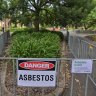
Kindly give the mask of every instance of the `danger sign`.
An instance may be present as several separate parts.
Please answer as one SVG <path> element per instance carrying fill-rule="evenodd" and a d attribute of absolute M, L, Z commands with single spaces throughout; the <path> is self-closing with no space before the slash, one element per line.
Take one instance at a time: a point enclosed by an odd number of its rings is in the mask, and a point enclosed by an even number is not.
<path fill-rule="evenodd" d="M 40 61 L 27 59 L 28 60 L 22 59 L 18 59 L 17 62 L 17 82 L 18 86 L 25 86 L 40 87 L 55 87 L 56 83 L 56 67 L 57 65 L 55 59 L 54 61 L 52 60 L 47 61 L 49 60 Z"/>

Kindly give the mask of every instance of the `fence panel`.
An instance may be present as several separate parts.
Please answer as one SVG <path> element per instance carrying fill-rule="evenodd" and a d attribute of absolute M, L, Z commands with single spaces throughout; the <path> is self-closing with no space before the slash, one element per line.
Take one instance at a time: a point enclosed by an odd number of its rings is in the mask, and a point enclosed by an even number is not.
<path fill-rule="evenodd" d="M 56 87 L 47 87 L 49 88 L 43 87 L 38 87 L 40 88 L 32 87 L 18 87 L 17 84 L 17 59 L 19 58 L 5 58 L 1 57 L 0 60 L 0 92 L 0 96 L 96 96 L 96 61 L 95 56 L 96 56 L 95 52 L 96 50 L 96 46 L 86 41 L 82 38 L 77 37 L 69 36 L 69 47 L 75 58 L 84 59 L 92 59 L 93 61 L 93 66 L 92 73 L 90 74 L 76 74 L 71 73 L 72 60 L 74 60 L 74 58 L 55 58 L 55 59 L 57 62 L 57 67 L 56 76 L 57 80 L 56 83 Z M 30 59 L 35 60 L 44 60 L 44 58 L 32 58 Z M 8 40 L 6 38 L 4 42 Z M 0 40 L 2 46 L 3 43 Z M 8 35 L 4 36 L 7 38 Z M 53 58 L 49 58 L 49 60 L 51 59 Z M 46 59 L 48 60 L 48 58 L 45 58 Z"/>
<path fill-rule="evenodd" d="M 96 96 L 95 87 L 90 78 L 90 76 L 93 80 L 93 73 L 94 73 L 95 77 L 96 76 L 94 72 L 93 71 L 92 74 L 80 74 L 80 73 L 78 74 L 74 73 L 76 74 L 71 73 L 72 60 L 75 60 L 71 58 L 55 58 L 57 62 L 58 65 L 56 73 L 57 74 L 56 76 L 57 80 L 56 83 L 56 87 L 37 87 L 39 88 L 33 87 L 19 87 L 17 84 L 17 58 L 0 58 L 0 69 L 1 67 L 0 76 L 0 96 Z M 41 61 L 45 59 L 43 58 L 39 59 L 31 58 L 31 60 L 37 60 Z M 92 65 L 96 65 L 96 60 L 94 60 L 94 64 Z M 88 75 L 88 79 L 87 81 L 87 77 Z M 95 71 L 96 71 L 96 70 L 92 69 Z M 49 60 L 51 59 L 50 57 Z M 47 59 L 48 61 L 48 58 Z M 91 91 L 93 92 L 90 92 Z M 92 95 L 93 94 L 95 95 Z"/>
<path fill-rule="evenodd" d="M 85 38 L 79 37 L 69 36 L 69 47 L 75 58 L 84 59 L 92 59 L 96 59 L 96 45 L 92 44 L 93 43 L 89 41 L 84 39 Z M 93 91 L 95 86 L 96 88 L 96 61 L 94 60 L 94 61 L 93 64 L 94 62 L 93 66 L 92 75 L 91 73 L 89 77 L 88 75 L 88 79 L 90 83 L 89 82 L 88 89 L 88 93 L 89 91 L 91 86 L 91 90 L 93 87 Z M 89 94 L 89 92 L 87 96 L 90 96 L 92 96 L 90 95 Z M 91 95 L 93 96 L 95 96 L 95 95 Z"/>
<path fill-rule="evenodd" d="M 5 32 L 1 34 L 0 35 L 0 54 L 1 54 L 3 50 L 6 43 L 8 43 L 8 40 L 10 36 L 10 33 L 9 32 Z"/>
<path fill-rule="evenodd" d="M 46 88 L 42 87 L 43 88 L 37 87 L 39 88 L 31 87 L 21 87 L 17 86 L 17 72 L 16 68 L 17 70 L 16 66 L 17 68 L 16 62 L 17 64 L 17 59 L 15 58 L 4 58 L 6 59 L 2 58 L 4 59 L 0 59 L 1 72 L 0 73 L 0 96 L 59 96 L 62 92 L 62 90 L 66 87 L 65 80 L 67 83 L 68 81 L 68 80 L 67 78 L 67 82 L 65 78 L 66 75 L 65 74 L 66 70 L 65 72 L 64 68 L 65 70 L 64 66 L 65 67 L 64 63 L 62 66 L 60 62 L 62 62 L 61 60 L 57 60 L 58 65 L 57 72 L 57 78 L 56 76 L 57 80 L 56 87 L 47 87 L 49 88 L 44 87 Z M 44 60 L 42 59 L 37 59 L 40 60 Z M 34 60 L 33 58 L 32 60 Z"/>
<path fill-rule="evenodd" d="M 4 47 L 4 43 L 3 34 L 1 34 L 0 37 L 0 53 L 1 53 Z"/>

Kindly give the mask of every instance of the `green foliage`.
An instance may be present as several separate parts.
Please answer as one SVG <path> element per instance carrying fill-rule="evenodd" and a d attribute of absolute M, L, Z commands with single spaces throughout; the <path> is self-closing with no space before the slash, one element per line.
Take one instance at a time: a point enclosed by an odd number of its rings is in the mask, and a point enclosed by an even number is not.
<path fill-rule="evenodd" d="M 59 55 L 60 47 L 60 39 L 59 35 L 58 35 L 53 32 L 31 32 L 31 33 L 27 31 L 28 32 L 21 31 L 23 32 L 19 32 L 19 34 L 17 31 L 17 35 L 15 32 L 15 36 L 14 34 L 11 41 L 11 45 L 9 49 L 9 54 L 14 57 L 24 57 L 39 58 L 52 58 L 59 57 L 60 53 Z"/>
<path fill-rule="evenodd" d="M 55 20 L 59 22 L 59 25 L 63 26 L 72 25 L 76 27 L 79 27 L 83 25 L 84 24 L 80 21 L 83 21 L 83 23 L 85 19 L 92 9 L 93 4 L 92 6 L 92 0 L 60 0 L 65 2 L 59 4 L 57 8 L 57 12 L 58 12 L 57 16 L 57 20 Z"/>
<path fill-rule="evenodd" d="M 57 0 L 10 0 L 10 5 L 9 3 L 10 9 L 9 7 L 11 16 L 9 17 L 11 17 L 11 21 L 16 25 L 17 23 L 21 23 L 23 26 L 23 23 L 26 27 L 27 26 L 31 23 L 33 23 L 36 30 L 37 31 L 39 31 L 39 26 L 41 18 L 40 13 L 42 13 L 43 10 L 45 10 L 49 9 L 49 7 L 52 3 L 56 1 Z"/>
<path fill-rule="evenodd" d="M 7 17 L 9 16 L 5 14 L 8 13 L 8 9 L 7 11 L 8 7 L 8 5 L 6 0 L 0 0 L 0 20 L 1 20 L 6 17 Z"/>
<path fill-rule="evenodd" d="M 90 12 L 90 15 L 89 13 L 86 20 L 88 23 L 89 28 L 90 27 L 95 26 L 96 28 L 96 7 Z"/>
<path fill-rule="evenodd" d="M 11 28 L 10 31 L 14 33 L 11 35 L 13 35 L 23 32 L 34 32 L 34 29 L 32 28 L 28 28 L 24 27 L 26 28 L 22 28 L 14 27 L 16 28 Z"/>
<path fill-rule="evenodd" d="M 18 23 L 25 26 L 29 27 L 33 27 L 38 31 L 40 26 L 41 26 L 45 27 L 46 25 L 49 26 L 61 26 L 65 27 L 70 25 L 76 28 L 77 27 L 86 26 L 89 21 L 87 22 L 86 18 L 91 11 L 92 14 L 91 10 L 95 8 L 93 7 L 96 6 L 96 0 L 3 0 L 8 2 L 3 4 L 4 5 L 2 8 L 0 7 L 0 11 L 1 12 L 1 9 L 3 8 L 4 15 L 7 9 L 7 13 L 11 13 L 5 16 L 7 16 L 11 17 L 10 18 L 11 22 L 15 24 L 15 28 Z M 2 1 L 0 4 L 1 5 L 2 5 Z M 0 16 L 0 18 L 3 17 L 1 16 Z M 2 14 L 0 13 L 0 15 Z"/>

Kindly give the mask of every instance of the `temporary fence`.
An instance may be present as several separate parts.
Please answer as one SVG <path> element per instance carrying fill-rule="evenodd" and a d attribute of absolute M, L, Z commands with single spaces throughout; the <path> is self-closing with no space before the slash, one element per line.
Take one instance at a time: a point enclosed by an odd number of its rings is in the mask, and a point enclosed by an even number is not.
<path fill-rule="evenodd" d="M 88 40 L 81 37 L 74 36 L 70 36 L 69 41 L 69 47 L 74 56 L 74 57 L 79 58 L 87 59 L 86 58 L 88 59 L 89 57 L 89 59 L 94 58 L 95 60 L 96 56 L 95 52 L 96 50 L 96 45 L 92 44 L 92 42 L 88 41 Z"/>
<path fill-rule="evenodd" d="M 75 58 L 81 59 L 96 59 L 96 52 L 95 54 L 96 50 L 96 45 L 86 39 L 85 39 L 81 37 L 73 36 L 69 36 L 69 46 L 70 50 L 73 54 Z M 86 78 L 88 79 L 92 82 L 89 83 L 92 85 L 89 85 L 88 89 L 89 91 L 87 92 L 89 92 L 87 96 L 90 96 L 92 95 L 89 95 L 90 91 L 92 87 L 93 84 L 93 88 L 96 88 L 96 63 L 95 65 L 96 61 L 94 60 L 93 65 L 92 74 L 91 74 Z M 92 96 L 95 96 L 94 93 Z M 91 88 L 89 87 L 91 86 Z"/>
<path fill-rule="evenodd" d="M 4 57 L 0 57 L 0 92 L 0 96 L 96 96 L 96 66 L 95 49 L 95 45 L 92 44 L 80 37 L 73 36 L 69 36 L 69 47 L 75 58 L 16 58 Z M 56 61 L 56 79 L 55 83 L 56 82 L 54 87 L 52 86 L 43 86 L 41 83 L 41 87 L 35 86 L 37 87 L 33 86 L 30 85 L 25 87 L 23 86 L 18 86 L 18 66 L 18 60 L 24 60 L 24 62 L 27 61 L 40 61 L 44 62 L 46 61 L 48 62 L 52 61 Z M 73 63 L 71 63 L 75 60 L 80 60 L 79 62 L 83 61 L 87 62 L 88 60 L 92 60 L 93 64 L 92 65 L 92 73 L 86 72 L 87 73 L 72 73 L 72 67 Z M 9 39 L 6 39 L 2 38 L 3 42 L 5 42 Z M 86 65 L 84 68 L 85 71 L 87 69 L 87 71 L 91 68 L 89 68 L 88 70 Z M 0 40 L 2 46 L 6 43 L 2 43 Z M 28 72 L 29 71 L 26 71 L 26 75 Z M 84 70 L 82 69 L 82 67 L 80 71 Z M 38 74 L 40 73 L 42 72 L 38 72 Z M 49 78 L 48 76 L 47 80 Z M 44 73 L 43 71 L 42 74 Z M 49 75 L 51 74 L 46 74 Z M 8 36 L 7 34 L 6 36 Z M 50 71 L 49 69 L 48 71 Z M 1 48 L 3 49 L 2 47 Z"/>
<path fill-rule="evenodd" d="M 0 54 L 1 54 L 3 50 L 5 45 L 8 41 L 8 39 L 10 35 L 10 33 L 8 32 L 4 32 L 0 34 Z"/>
<path fill-rule="evenodd" d="M 77 34 L 81 33 L 82 35 L 82 33 L 85 34 L 83 33 L 87 34 L 85 33 L 90 34 L 96 34 L 96 31 L 92 30 L 83 30 L 77 29 L 73 31 L 77 33 Z"/>
<path fill-rule="evenodd" d="M 94 87 L 93 83 L 91 82 L 93 79 L 92 77 L 95 70 L 92 71 L 92 75 L 91 73 L 72 73 L 72 62 L 76 59 L 70 58 L 21 58 L 5 58 L 1 57 L 0 60 L 0 69 L 1 67 L 0 74 L 0 96 L 96 96 L 96 89 Z M 41 85 L 43 87 L 39 87 L 29 86 L 30 87 L 19 86 L 17 85 L 18 81 L 17 79 L 18 77 L 17 70 L 18 65 L 17 67 L 18 62 L 17 61 L 18 59 L 20 60 L 24 60 L 24 63 L 26 60 L 35 61 L 56 61 L 57 66 L 56 71 L 56 86 L 52 87 L 50 86 L 48 87 Z M 93 65 L 94 66 L 95 64 L 95 58 L 94 60 L 90 59 L 94 62 Z M 26 71 L 26 75 L 27 73 L 29 71 Z M 93 80 L 94 84 L 96 83 Z M 86 59 L 81 59 L 84 60 Z M 49 73 L 48 75 L 50 75 Z M 36 78 L 35 76 L 34 78 Z M 91 89 L 91 93 L 90 91 Z"/>

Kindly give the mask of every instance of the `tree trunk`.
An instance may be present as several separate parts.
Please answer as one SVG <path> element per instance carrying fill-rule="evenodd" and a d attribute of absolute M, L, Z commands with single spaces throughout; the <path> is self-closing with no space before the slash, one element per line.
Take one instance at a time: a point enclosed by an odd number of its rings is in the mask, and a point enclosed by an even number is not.
<path fill-rule="evenodd" d="M 35 19 L 34 24 L 36 32 L 37 31 L 39 31 L 39 22 L 40 24 L 39 19 L 39 12 L 35 14 Z"/>
<path fill-rule="evenodd" d="M 84 22 L 84 29 L 87 30 L 88 29 L 86 24 Z"/>
<path fill-rule="evenodd" d="M 76 23 L 75 25 L 75 29 L 77 29 L 78 28 Z"/>
<path fill-rule="evenodd" d="M 17 22 L 15 22 L 15 27 L 17 27 Z"/>

